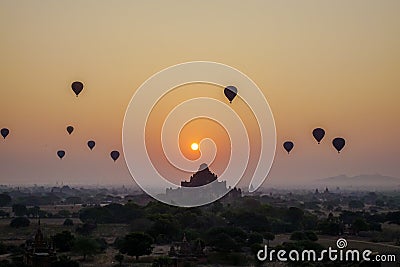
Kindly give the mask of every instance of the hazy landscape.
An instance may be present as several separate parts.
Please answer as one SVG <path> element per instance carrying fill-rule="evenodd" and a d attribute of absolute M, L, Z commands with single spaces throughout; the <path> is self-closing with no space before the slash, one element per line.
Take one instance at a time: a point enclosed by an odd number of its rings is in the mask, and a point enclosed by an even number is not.
<path fill-rule="evenodd" d="M 57 255 L 51 266 L 158 266 L 232 266 L 266 265 L 256 260 L 255 253 L 264 245 L 279 249 L 312 249 L 320 250 L 328 246 L 334 246 L 339 237 L 346 238 L 350 248 L 369 249 L 374 252 L 400 256 L 400 193 L 397 189 L 375 190 L 376 183 L 371 183 L 371 190 L 367 187 L 351 188 L 352 181 L 346 182 L 343 176 L 324 179 L 332 186 L 296 189 L 266 188 L 255 193 L 247 193 L 244 189 L 241 196 L 231 197 L 227 196 L 212 204 L 196 208 L 179 208 L 159 203 L 137 189 L 118 186 L 35 186 L 30 187 L 0 186 L 0 206 L 0 238 L 1 266 L 24 266 L 29 240 L 34 239 L 40 228 L 49 249 Z M 354 177 L 358 183 L 362 179 L 371 180 L 369 175 Z M 347 262 L 345 266 L 359 266 L 359 263 Z M 333 263 L 323 262 L 323 266 L 338 266 Z M 148 240 L 139 247 L 132 244 Z M 391 266 L 389 262 L 382 266 Z M 397 181 L 389 177 L 389 181 Z"/>

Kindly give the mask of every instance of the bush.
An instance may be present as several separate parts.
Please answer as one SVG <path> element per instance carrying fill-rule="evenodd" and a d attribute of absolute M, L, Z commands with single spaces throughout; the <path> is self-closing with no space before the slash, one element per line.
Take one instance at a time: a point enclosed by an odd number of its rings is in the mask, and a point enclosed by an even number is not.
<path fill-rule="evenodd" d="M 305 232 L 296 231 L 291 234 L 290 240 L 301 241 L 301 240 L 316 241 L 318 240 L 318 238 L 315 232 L 311 231 L 303 231 Z"/>
<path fill-rule="evenodd" d="M 290 237 L 290 240 L 306 240 L 307 238 L 307 237 L 304 232 L 296 231 L 297 232 L 293 232 Z"/>
<path fill-rule="evenodd" d="M 10 223 L 10 226 L 14 228 L 27 227 L 30 225 L 30 220 L 24 217 L 16 217 L 18 218 L 14 218 Z"/>
<path fill-rule="evenodd" d="M 311 231 L 306 231 L 304 232 L 308 240 L 313 241 L 314 241 L 314 242 L 318 240 L 318 237 L 315 232 Z"/>

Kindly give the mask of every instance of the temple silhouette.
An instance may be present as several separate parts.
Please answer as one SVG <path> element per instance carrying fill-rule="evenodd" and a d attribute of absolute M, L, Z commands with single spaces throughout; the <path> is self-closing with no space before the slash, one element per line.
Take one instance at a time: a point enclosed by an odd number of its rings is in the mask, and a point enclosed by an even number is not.
<path fill-rule="evenodd" d="M 218 179 L 217 175 L 216 175 L 210 171 L 207 164 L 204 163 L 200 165 L 199 169 L 195 174 L 191 176 L 189 182 L 185 181 L 182 181 L 181 184 L 182 187 L 197 187 L 206 185 L 217 180 Z M 226 189 L 226 182 L 219 182 L 222 190 L 222 186 L 225 191 Z"/>
<path fill-rule="evenodd" d="M 224 199 L 228 198 L 230 199 L 234 198 L 241 197 L 242 193 L 240 189 L 232 188 L 227 188 L 226 181 L 219 181 L 217 175 L 211 172 L 207 164 L 203 163 L 200 166 L 197 172 L 192 175 L 189 179 L 189 181 L 181 181 L 181 187 L 175 189 L 171 188 L 166 188 L 166 194 L 163 196 L 164 200 L 169 202 L 172 204 L 178 204 L 173 202 L 174 200 L 187 199 L 192 200 L 194 204 L 199 201 L 211 201 L 216 199 L 225 195 Z"/>
<path fill-rule="evenodd" d="M 45 238 L 41 229 L 40 222 L 40 218 L 38 221 L 38 227 L 34 239 L 26 240 L 25 248 L 24 263 L 29 266 L 33 266 L 48 267 L 52 266 L 52 264 L 57 259 L 55 250 L 52 244 Z"/>

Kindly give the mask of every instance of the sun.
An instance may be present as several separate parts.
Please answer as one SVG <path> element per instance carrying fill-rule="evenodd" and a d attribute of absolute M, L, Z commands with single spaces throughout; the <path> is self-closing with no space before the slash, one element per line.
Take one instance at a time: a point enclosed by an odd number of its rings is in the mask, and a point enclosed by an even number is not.
<path fill-rule="evenodd" d="M 191 146 L 191 148 L 193 151 L 197 151 L 199 149 L 199 145 L 196 143 L 192 143 Z"/>

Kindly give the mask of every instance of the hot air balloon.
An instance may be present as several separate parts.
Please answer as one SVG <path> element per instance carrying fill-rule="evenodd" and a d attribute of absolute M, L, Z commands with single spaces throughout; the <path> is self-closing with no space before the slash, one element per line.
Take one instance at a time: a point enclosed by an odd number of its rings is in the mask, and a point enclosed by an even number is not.
<path fill-rule="evenodd" d="M 293 142 L 289 141 L 285 141 L 287 142 L 284 142 L 283 146 L 284 148 L 287 152 L 289 154 L 291 150 L 292 150 L 294 146 Z"/>
<path fill-rule="evenodd" d="M 77 98 L 78 96 L 81 92 L 82 91 L 84 86 L 83 87 L 83 83 L 79 81 L 76 81 L 72 83 L 71 86 L 71 87 L 73 91 L 76 95 Z"/>
<path fill-rule="evenodd" d="M 112 151 L 110 154 L 111 158 L 115 161 L 114 162 L 119 158 L 120 154 L 118 151 Z"/>
<path fill-rule="evenodd" d="M 5 139 L 9 134 L 9 129 L 5 128 L 2 128 L 0 132 L 1 132 L 2 137 Z"/>
<path fill-rule="evenodd" d="M 237 88 L 233 86 L 228 86 L 224 89 L 224 93 L 226 97 L 227 97 L 230 102 L 231 104 L 233 100 L 236 97 L 237 93 Z"/>
<path fill-rule="evenodd" d="M 69 134 L 70 136 L 71 134 L 74 130 L 74 127 L 72 126 L 68 126 L 66 129 Z"/>
<path fill-rule="evenodd" d="M 320 128 L 315 128 L 317 129 L 314 129 L 312 133 L 314 137 L 318 143 L 319 145 L 320 143 L 320 142 L 323 138 L 325 136 L 325 132 L 324 129 Z"/>
<path fill-rule="evenodd" d="M 65 151 L 64 150 L 61 150 L 57 151 L 57 154 L 60 159 L 62 159 L 65 155 Z"/>
<path fill-rule="evenodd" d="M 332 143 L 335 148 L 338 152 L 339 154 L 341 150 L 342 150 L 345 145 L 345 139 L 338 137 L 334 139 L 333 139 Z"/>
<path fill-rule="evenodd" d="M 90 150 L 92 150 L 95 146 L 95 141 L 91 140 L 87 142 L 87 144 Z"/>

